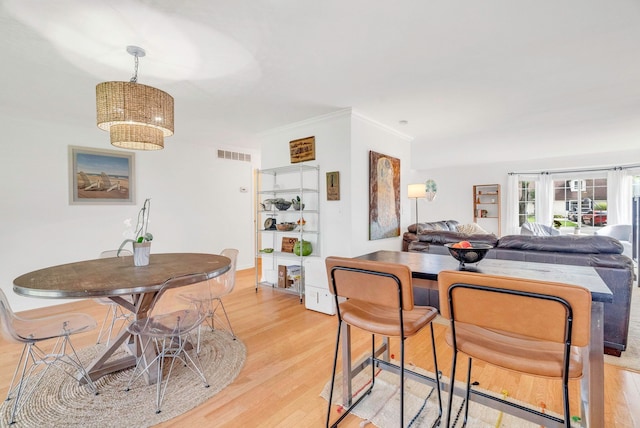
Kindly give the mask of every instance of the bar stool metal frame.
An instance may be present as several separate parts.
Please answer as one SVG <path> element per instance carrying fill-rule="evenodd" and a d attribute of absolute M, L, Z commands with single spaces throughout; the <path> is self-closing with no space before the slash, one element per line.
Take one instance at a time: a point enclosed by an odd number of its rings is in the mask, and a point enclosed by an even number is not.
<path fill-rule="evenodd" d="M 551 427 L 571 427 L 569 401 L 568 380 L 582 377 L 584 370 L 581 348 L 588 346 L 591 317 L 591 294 L 587 288 L 557 283 L 519 279 L 468 272 L 442 271 L 439 276 L 439 288 L 442 316 L 450 320 L 446 341 L 453 349 L 451 380 L 453 386 L 459 351 L 468 356 L 464 418 L 463 426 L 467 423 L 472 361 L 476 359 L 509 370 L 541 377 L 555 378 L 562 381 L 563 419 L 536 409 L 496 398 L 491 399 L 508 407 L 504 411 L 525 419 Z M 453 393 L 449 393 L 445 428 L 449 426 L 451 419 Z M 476 394 L 487 395 L 476 390 Z"/>
<path fill-rule="evenodd" d="M 337 364 L 342 329 L 352 325 L 370 333 L 372 338 L 371 355 L 366 359 L 371 366 L 371 378 L 370 385 L 362 394 L 330 427 L 336 427 L 373 389 L 375 382 L 375 370 L 376 366 L 398 373 L 400 377 L 400 426 L 404 426 L 404 377 L 410 374 L 416 377 L 425 377 L 405 368 L 405 339 L 416 334 L 429 324 L 430 328 L 439 410 L 437 421 L 442 417 L 442 401 L 434 334 L 432 322 L 438 314 L 437 309 L 425 306 L 419 307 L 414 306 L 411 270 L 404 265 L 337 257 L 327 257 L 326 264 L 331 290 L 334 296 L 337 310 L 338 325 L 327 413 L 326 426 L 330 426 L 331 411 Z M 400 341 L 400 366 L 379 358 L 376 349 L 375 340 L 376 334 L 385 337 L 385 341 L 390 337 L 398 337 Z M 350 358 L 350 351 L 343 353 L 342 358 Z M 352 397 L 345 397 L 350 404 Z"/>

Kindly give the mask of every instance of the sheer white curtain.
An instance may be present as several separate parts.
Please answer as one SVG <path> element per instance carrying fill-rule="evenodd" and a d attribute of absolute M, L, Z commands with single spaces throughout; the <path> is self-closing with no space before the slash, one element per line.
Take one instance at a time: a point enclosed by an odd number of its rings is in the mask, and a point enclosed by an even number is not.
<path fill-rule="evenodd" d="M 631 224 L 632 176 L 625 170 L 619 169 L 615 169 L 607 172 L 607 224 L 611 225 L 616 224 Z"/>
<path fill-rule="evenodd" d="M 519 234 L 519 222 L 518 217 L 519 209 L 518 205 L 519 201 L 519 191 L 518 184 L 520 180 L 520 176 L 517 174 L 509 174 L 507 180 L 506 205 L 506 219 L 505 230 L 507 235 Z"/>
<path fill-rule="evenodd" d="M 536 190 L 535 200 L 536 210 L 535 209 L 536 217 L 536 222 L 549 226 L 552 226 L 553 214 L 554 188 L 553 176 L 547 173 L 542 173 L 538 179 Z"/>

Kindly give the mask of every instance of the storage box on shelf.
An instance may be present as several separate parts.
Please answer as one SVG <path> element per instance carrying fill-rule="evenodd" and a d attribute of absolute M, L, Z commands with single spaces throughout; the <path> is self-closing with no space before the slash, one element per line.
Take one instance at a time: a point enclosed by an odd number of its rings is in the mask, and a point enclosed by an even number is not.
<path fill-rule="evenodd" d="M 256 177 L 257 204 L 256 221 L 256 259 L 262 259 L 261 270 L 256 269 L 256 292 L 259 285 L 268 286 L 282 291 L 298 294 L 301 303 L 305 292 L 307 274 L 305 267 L 307 260 L 320 257 L 319 184 L 319 167 L 301 164 L 282 167 L 258 170 Z M 279 278 L 279 272 L 285 274 L 285 278 Z"/>

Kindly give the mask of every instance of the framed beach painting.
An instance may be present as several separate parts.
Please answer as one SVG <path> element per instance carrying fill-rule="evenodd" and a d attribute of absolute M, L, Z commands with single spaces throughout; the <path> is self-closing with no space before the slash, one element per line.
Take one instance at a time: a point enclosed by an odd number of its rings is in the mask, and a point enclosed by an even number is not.
<path fill-rule="evenodd" d="M 400 236 L 400 160 L 396 158 L 372 151 L 369 151 L 369 240 L 374 240 Z"/>
<path fill-rule="evenodd" d="M 110 150 L 105 150 L 73 146 L 69 146 L 69 181 L 70 185 L 69 198 L 69 204 L 135 204 L 134 169 L 134 153 Z"/>

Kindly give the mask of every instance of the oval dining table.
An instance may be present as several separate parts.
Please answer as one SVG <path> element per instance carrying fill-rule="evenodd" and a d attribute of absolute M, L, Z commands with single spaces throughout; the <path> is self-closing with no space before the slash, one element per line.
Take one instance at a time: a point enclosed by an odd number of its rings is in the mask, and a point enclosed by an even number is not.
<path fill-rule="evenodd" d="M 135 320 L 146 318 L 151 310 L 151 305 L 163 284 L 168 280 L 191 274 L 205 273 L 208 279 L 219 276 L 230 269 L 231 262 L 229 258 L 220 255 L 197 253 L 168 253 L 164 254 L 151 254 L 149 264 L 145 266 L 134 266 L 133 256 L 94 259 L 49 267 L 24 274 L 14 279 L 14 292 L 23 296 L 58 299 L 106 297 L 133 313 Z M 113 342 L 101 352 L 97 356 L 87 367 L 88 376 L 94 381 L 107 374 L 134 366 L 138 358 L 144 357 L 149 361 L 153 360 L 154 355 L 142 355 L 142 344 L 144 339 L 134 335 L 123 329 Z M 156 383 L 156 370 L 146 370 L 145 379 L 148 384 Z M 123 356 L 113 356 L 123 343 L 127 351 Z M 184 286 L 190 283 L 186 280 Z M 149 349 L 145 352 L 155 352 Z"/>

